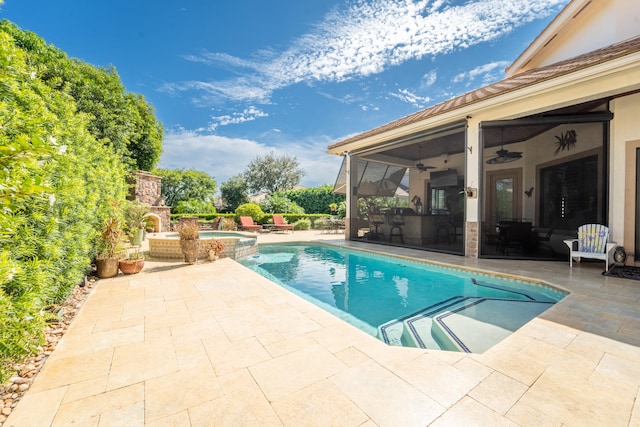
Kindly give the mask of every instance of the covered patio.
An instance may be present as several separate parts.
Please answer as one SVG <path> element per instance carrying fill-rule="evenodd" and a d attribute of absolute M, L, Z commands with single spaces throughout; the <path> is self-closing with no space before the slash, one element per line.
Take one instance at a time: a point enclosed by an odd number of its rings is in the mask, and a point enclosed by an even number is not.
<path fill-rule="evenodd" d="M 623 199 L 612 199 L 612 177 L 623 170 L 611 171 L 614 156 L 620 158 L 627 131 L 632 124 L 629 107 L 637 104 L 640 82 L 631 75 L 637 72 L 638 62 L 633 62 L 640 49 L 640 36 L 550 65 L 514 73 L 501 81 L 465 94 L 329 146 L 329 153 L 344 156 L 334 191 L 346 194 L 348 207 L 348 239 L 462 255 L 469 257 L 551 260 L 568 260 L 568 250 L 563 240 L 576 237 L 577 228 L 586 222 L 610 225 L 613 239 L 633 250 L 633 244 L 622 237 L 629 229 L 622 226 L 622 212 L 617 208 Z M 396 197 L 397 188 L 406 189 L 408 198 Z M 631 65 L 621 72 L 619 62 Z M 620 72 L 630 77 L 620 80 Z"/>

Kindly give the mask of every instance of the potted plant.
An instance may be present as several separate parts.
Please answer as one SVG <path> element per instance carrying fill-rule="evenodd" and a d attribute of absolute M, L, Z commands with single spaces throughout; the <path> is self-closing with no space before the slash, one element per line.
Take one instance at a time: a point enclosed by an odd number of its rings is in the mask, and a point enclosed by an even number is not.
<path fill-rule="evenodd" d="M 150 207 L 148 205 L 135 201 L 126 201 L 122 208 L 122 210 L 125 226 L 125 230 L 131 244 L 136 246 L 141 245 L 144 235 L 146 224 L 146 217 L 150 211 Z"/>
<path fill-rule="evenodd" d="M 144 265 L 144 254 L 141 252 L 139 247 L 133 247 L 128 253 L 126 259 L 119 259 L 119 268 L 122 273 L 127 274 L 137 274 L 143 269 Z"/>
<path fill-rule="evenodd" d="M 177 230 L 179 235 L 182 252 L 185 260 L 188 264 L 192 264 L 196 263 L 199 249 L 199 227 L 197 223 L 198 222 L 191 221 L 185 222 L 179 225 Z"/>
<path fill-rule="evenodd" d="M 211 239 L 207 244 L 207 252 L 209 261 L 214 261 L 218 259 L 220 254 L 224 249 L 226 245 L 224 241 L 215 239 Z"/>
<path fill-rule="evenodd" d="M 116 276 L 118 272 L 119 252 L 121 251 L 122 237 L 122 229 L 118 220 L 114 215 L 107 218 L 100 232 L 97 242 L 96 269 L 98 278 L 108 278 Z"/>

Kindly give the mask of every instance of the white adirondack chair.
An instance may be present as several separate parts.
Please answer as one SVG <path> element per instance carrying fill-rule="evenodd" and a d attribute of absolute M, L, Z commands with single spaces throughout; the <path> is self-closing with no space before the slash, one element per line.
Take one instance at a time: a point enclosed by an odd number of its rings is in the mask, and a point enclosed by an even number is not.
<path fill-rule="evenodd" d="M 609 261 L 610 257 L 617 245 L 616 243 L 608 240 L 609 236 L 609 232 L 608 227 L 600 224 L 586 224 L 578 227 L 578 238 L 564 240 L 564 243 L 569 247 L 570 253 L 570 267 L 572 267 L 574 258 L 578 263 L 583 258 L 587 258 L 604 260 L 606 264 L 606 271 L 609 271 Z"/>

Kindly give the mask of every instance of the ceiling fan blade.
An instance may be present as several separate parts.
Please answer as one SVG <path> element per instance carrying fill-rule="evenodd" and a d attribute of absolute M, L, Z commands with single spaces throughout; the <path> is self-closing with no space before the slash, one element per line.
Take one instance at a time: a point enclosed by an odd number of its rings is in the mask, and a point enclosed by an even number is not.
<path fill-rule="evenodd" d="M 421 171 L 425 171 L 430 169 L 434 169 L 437 167 L 433 166 L 425 165 L 421 162 L 416 164 L 416 168 L 420 170 Z"/>

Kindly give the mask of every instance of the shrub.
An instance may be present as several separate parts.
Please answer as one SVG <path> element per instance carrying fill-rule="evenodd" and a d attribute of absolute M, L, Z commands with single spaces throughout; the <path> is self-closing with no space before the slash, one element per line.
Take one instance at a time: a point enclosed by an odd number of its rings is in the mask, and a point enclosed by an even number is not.
<path fill-rule="evenodd" d="M 304 209 L 299 206 L 288 198 L 284 196 L 276 194 L 268 196 L 261 202 L 260 201 L 260 206 L 264 212 L 274 213 L 293 214 L 301 214 L 305 213 Z"/>
<path fill-rule="evenodd" d="M 311 227 L 311 221 L 308 219 L 300 219 L 294 223 L 294 229 L 297 230 L 309 230 Z"/>
<path fill-rule="evenodd" d="M 212 203 L 201 200 L 194 199 L 190 199 L 185 201 L 179 201 L 176 206 L 171 209 L 177 214 L 216 214 L 216 208 Z"/>
<path fill-rule="evenodd" d="M 254 203 L 248 203 L 237 206 L 235 213 L 237 217 L 244 216 L 251 216 L 253 220 L 257 223 L 261 223 L 262 220 L 265 215 L 263 211 L 260 206 Z"/>
<path fill-rule="evenodd" d="M 226 231 L 238 230 L 237 229 L 237 224 L 234 220 L 234 219 L 227 217 L 226 217 L 221 220 L 221 230 Z"/>

